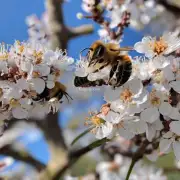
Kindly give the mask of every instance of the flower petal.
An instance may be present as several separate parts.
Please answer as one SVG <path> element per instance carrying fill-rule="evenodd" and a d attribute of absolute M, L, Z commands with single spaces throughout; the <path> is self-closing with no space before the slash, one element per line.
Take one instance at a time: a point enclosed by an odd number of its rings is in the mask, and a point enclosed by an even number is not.
<path fill-rule="evenodd" d="M 173 141 L 170 139 L 161 139 L 160 142 L 160 146 L 159 144 L 160 150 L 161 153 L 166 153 L 169 149 Z"/>
<path fill-rule="evenodd" d="M 144 53 L 145 52 L 144 45 L 142 42 L 138 42 L 134 45 L 134 49 L 138 52 L 141 53 Z"/>
<path fill-rule="evenodd" d="M 118 132 L 120 136 L 121 136 L 126 139 L 132 139 L 133 138 L 135 134 L 129 131 L 128 129 L 120 128 Z"/>
<path fill-rule="evenodd" d="M 150 124 L 147 124 L 146 132 L 146 136 L 149 142 L 151 142 L 155 136 L 156 135 L 156 131 L 154 127 Z"/>
<path fill-rule="evenodd" d="M 105 119 L 107 121 L 111 123 L 116 124 L 120 122 L 121 120 L 120 115 L 119 114 L 112 111 L 109 111 Z"/>
<path fill-rule="evenodd" d="M 156 120 L 152 125 L 154 126 L 152 127 L 156 130 L 160 130 L 159 131 L 163 129 L 163 125 L 161 121 L 160 120 Z"/>
<path fill-rule="evenodd" d="M 147 159 L 153 162 L 154 162 L 158 159 L 159 155 L 159 151 L 158 150 L 154 150 L 153 153 L 146 155 Z"/>
<path fill-rule="evenodd" d="M 44 91 L 45 87 L 45 83 L 43 79 L 37 78 L 35 78 L 31 80 L 31 86 L 32 90 L 34 90 L 39 94 L 40 94 Z"/>
<path fill-rule="evenodd" d="M 170 85 L 176 92 L 180 93 L 180 81 L 174 81 L 170 83 Z"/>
<path fill-rule="evenodd" d="M 161 103 L 161 104 L 159 108 L 159 111 L 162 115 L 167 116 L 171 113 L 173 108 L 172 107 L 168 102 L 165 102 Z"/>
<path fill-rule="evenodd" d="M 177 108 L 172 108 L 171 114 L 169 116 L 170 118 L 176 120 L 180 120 L 180 116 L 179 109 Z"/>
<path fill-rule="evenodd" d="M 133 79 L 127 82 L 128 87 L 129 85 L 130 91 L 135 95 L 133 97 L 135 98 L 139 96 L 141 93 L 143 89 L 143 85 L 141 81 L 142 80 L 140 80 L 136 78 L 134 79 Z M 126 87 L 126 84 L 125 85 Z"/>
<path fill-rule="evenodd" d="M 104 96 L 104 100 L 108 102 L 111 102 L 116 100 L 120 98 L 120 94 L 122 90 L 122 87 L 118 88 L 115 89 L 115 90 L 111 87 L 107 87 L 105 90 Z"/>
<path fill-rule="evenodd" d="M 142 120 L 136 119 L 137 120 L 133 120 L 132 122 L 129 122 L 128 127 L 129 125 L 129 129 L 134 133 L 137 134 L 141 134 L 145 132 L 147 127 L 146 122 Z"/>
<path fill-rule="evenodd" d="M 170 130 L 178 135 L 180 135 L 180 121 L 174 121 L 170 123 Z"/>
<path fill-rule="evenodd" d="M 12 109 L 12 114 L 14 118 L 21 119 L 26 119 L 28 116 L 28 111 L 20 107 L 17 107 Z"/>
<path fill-rule="evenodd" d="M 159 113 L 158 109 L 155 107 L 150 107 L 152 108 L 148 108 L 143 111 L 140 116 L 141 119 L 149 123 L 152 123 L 156 121 L 157 120 L 158 120 L 160 114 Z"/>

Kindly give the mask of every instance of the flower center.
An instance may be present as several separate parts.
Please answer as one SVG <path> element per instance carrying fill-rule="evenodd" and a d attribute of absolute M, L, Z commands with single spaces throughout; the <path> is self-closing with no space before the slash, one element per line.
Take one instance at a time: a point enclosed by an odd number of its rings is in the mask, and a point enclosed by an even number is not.
<path fill-rule="evenodd" d="M 129 89 L 125 89 L 120 95 L 120 99 L 125 102 L 132 102 L 132 98 L 133 94 Z"/>
<path fill-rule="evenodd" d="M 103 119 L 96 116 L 93 116 L 91 119 L 92 123 L 97 126 L 100 125 L 106 121 L 104 120 Z"/>
<path fill-rule="evenodd" d="M 156 83 L 161 84 L 163 80 L 163 72 L 161 70 L 157 70 L 153 72 L 154 78 L 153 78 Z"/>
<path fill-rule="evenodd" d="M 159 55 L 165 51 L 167 49 L 168 45 L 163 39 L 164 38 L 160 37 L 159 40 L 154 41 L 156 42 L 150 43 L 150 47 L 152 47 L 154 52 L 158 55 Z"/>
<path fill-rule="evenodd" d="M 0 53 L 0 60 L 7 60 L 9 55 L 7 52 L 3 52 L 5 53 Z"/>
<path fill-rule="evenodd" d="M 161 104 L 161 100 L 156 94 L 155 90 L 151 90 L 153 91 L 150 93 L 150 101 L 153 106 L 159 106 Z"/>
<path fill-rule="evenodd" d="M 40 64 L 42 61 L 43 52 L 42 51 L 38 51 L 34 50 L 33 55 L 36 59 L 36 64 Z"/>
<path fill-rule="evenodd" d="M 109 165 L 111 166 L 107 169 L 110 171 L 114 171 L 115 172 L 119 170 L 119 165 L 117 163 L 113 162 Z"/>
<path fill-rule="evenodd" d="M 10 106 L 13 107 L 17 107 L 21 104 L 17 101 L 19 100 L 17 100 L 13 98 L 13 99 L 10 100 Z"/>
<path fill-rule="evenodd" d="M 22 45 L 20 46 L 19 47 L 19 51 L 21 54 L 24 50 L 24 46 Z"/>
<path fill-rule="evenodd" d="M 104 104 L 103 106 L 102 104 L 101 110 L 102 114 L 106 116 L 110 110 L 110 104 Z"/>
<path fill-rule="evenodd" d="M 40 77 L 40 72 L 34 71 L 33 70 L 32 75 L 35 79 L 36 78 Z"/>

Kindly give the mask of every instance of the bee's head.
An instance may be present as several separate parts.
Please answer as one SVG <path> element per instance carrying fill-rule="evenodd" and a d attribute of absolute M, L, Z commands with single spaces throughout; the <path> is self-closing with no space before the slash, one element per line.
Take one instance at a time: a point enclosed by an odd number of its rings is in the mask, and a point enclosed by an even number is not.
<path fill-rule="evenodd" d="M 97 41 L 93 43 L 90 48 L 89 52 L 87 56 L 89 61 L 88 68 L 87 72 L 88 71 L 90 73 L 95 72 L 101 69 L 105 66 L 106 63 L 105 58 L 106 60 L 106 56 L 107 50 L 106 52 L 106 47 L 101 41 Z"/>

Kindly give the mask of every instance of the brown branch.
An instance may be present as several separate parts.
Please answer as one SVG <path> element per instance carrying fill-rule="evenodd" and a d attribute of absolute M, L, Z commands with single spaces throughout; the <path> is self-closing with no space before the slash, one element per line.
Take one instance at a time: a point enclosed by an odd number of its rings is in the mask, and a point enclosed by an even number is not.
<path fill-rule="evenodd" d="M 56 49 L 58 47 L 61 49 L 67 49 L 67 44 L 69 40 L 73 37 L 81 36 L 82 35 L 89 34 L 93 32 L 93 30 L 92 26 L 87 25 L 81 26 L 77 28 L 72 29 L 67 27 L 64 23 L 62 8 L 63 0 L 47 0 L 46 3 L 47 10 L 49 19 L 49 26 L 51 29 L 51 35 L 52 49 Z"/>
<path fill-rule="evenodd" d="M 93 26 L 91 25 L 83 25 L 81 26 L 69 29 L 69 38 L 73 38 L 84 35 L 87 35 L 93 32 Z"/>
<path fill-rule="evenodd" d="M 45 121 L 37 121 L 37 125 L 42 131 L 43 132 L 49 147 L 50 156 L 50 160 L 48 163 L 47 167 L 40 175 L 39 179 L 46 180 L 50 180 L 54 173 L 55 174 L 59 169 L 59 168 L 63 167 L 66 163 L 68 159 L 68 155 L 67 148 L 64 141 L 64 137 L 63 137 L 61 128 L 58 122 L 58 113 L 54 114 L 52 114 L 48 115 Z"/>
<path fill-rule="evenodd" d="M 52 180 L 59 180 L 60 177 L 62 177 L 66 170 L 72 166 L 79 158 L 87 153 L 92 150 L 96 148 L 109 141 L 108 139 L 104 138 L 100 140 L 98 140 L 83 148 L 78 150 L 73 151 L 69 153 L 69 161 L 65 164 L 63 168 L 59 170 L 53 178 Z"/>
<path fill-rule="evenodd" d="M 4 147 L 0 149 L 0 154 L 2 155 L 9 156 L 15 159 L 26 163 L 34 167 L 39 171 L 43 170 L 46 166 L 45 164 L 39 161 L 33 157 L 32 156 L 31 154 L 30 154 L 26 151 L 22 149 L 17 151 L 18 150 L 14 150 L 10 145 L 8 145 L 4 146 Z"/>
<path fill-rule="evenodd" d="M 170 4 L 165 0 L 156 0 L 156 2 L 163 6 L 169 11 L 175 14 L 175 15 L 179 15 L 180 9 L 180 8 L 172 4 Z"/>

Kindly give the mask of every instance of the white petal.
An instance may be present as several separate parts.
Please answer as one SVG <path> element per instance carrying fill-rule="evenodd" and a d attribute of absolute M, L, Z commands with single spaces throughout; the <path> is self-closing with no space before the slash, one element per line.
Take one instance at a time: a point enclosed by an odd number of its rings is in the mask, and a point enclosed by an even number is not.
<path fill-rule="evenodd" d="M 166 139 L 172 138 L 173 137 L 173 133 L 170 131 L 169 131 L 162 136 Z"/>
<path fill-rule="evenodd" d="M 111 123 L 116 124 L 120 122 L 121 120 L 120 115 L 117 113 L 110 111 L 109 111 L 105 119 L 107 119 L 105 120 Z"/>
<path fill-rule="evenodd" d="M 44 55 L 44 60 L 45 62 L 49 62 L 51 57 L 53 57 L 55 53 L 51 50 L 49 50 L 45 52 Z"/>
<path fill-rule="evenodd" d="M 29 72 L 31 71 L 33 67 L 32 63 L 27 60 L 28 61 L 21 61 L 21 65 L 20 66 L 22 71 Z"/>
<path fill-rule="evenodd" d="M 102 162 L 98 164 L 96 168 L 96 171 L 100 173 L 105 171 L 110 167 L 110 163 L 108 162 Z"/>
<path fill-rule="evenodd" d="M 159 151 L 158 150 L 154 150 L 151 154 L 145 156 L 151 161 L 154 162 L 158 159 L 159 155 Z"/>
<path fill-rule="evenodd" d="M 108 102 L 111 102 L 116 100 L 120 98 L 120 94 L 122 90 L 122 88 L 116 88 L 115 90 L 111 87 L 107 87 L 105 90 L 104 96 L 104 100 Z"/>
<path fill-rule="evenodd" d="M 180 135 L 180 121 L 174 121 L 170 123 L 170 130 L 178 135 Z"/>
<path fill-rule="evenodd" d="M 128 80 L 128 84 L 130 88 L 130 91 L 135 95 L 133 97 L 135 98 L 139 96 L 143 89 L 143 86 L 141 80 L 137 79 L 133 79 L 129 81 Z"/>
<path fill-rule="evenodd" d="M 152 127 L 156 130 L 160 130 L 159 131 L 163 129 L 163 125 L 161 121 L 160 120 L 156 120 L 152 125 L 154 126 Z"/>
<path fill-rule="evenodd" d="M 167 116 L 171 113 L 173 108 L 172 107 L 168 102 L 165 102 L 161 103 L 161 104 L 159 108 L 160 113 L 165 116 Z"/>
<path fill-rule="evenodd" d="M 25 80 L 27 79 L 22 78 L 18 80 L 17 81 L 17 85 L 20 89 L 24 90 L 28 90 L 29 89 L 29 85 L 27 81 Z"/>
<path fill-rule="evenodd" d="M 132 122 L 129 122 L 128 127 L 129 125 L 129 129 L 134 133 L 137 134 L 141 134 L 145 132 L 147 127 L 146 122 L 142 120 L 136 119 L 137 120 L 133 120 Z"/>
<path fill-rule="evenodd" d="M 149 94 L 147 90 L 143 89 L 142 93 L 136 98 L 133 100 L 138 104 L 140 104 L 144 103 L 148 100 L 148 96 Z"/>
<path fill-rule="evenodd" d="M 16 107 L 18 108 L 13 108 L 12 110 L 12 114 L 14 118 L 21 119 L 26 119 L 28 116 L 28 111 L 20 107 Z"/>
<path fill-rule="evenodd" d="M 117 154 L 114 156 L 114 160 L 118 165 L 122 165 L 123 163 L 123 156 L 119 154 Z"/>
<path fill-rule="evenodd" d="M 163 73 L 165 78 L 169 81 L 175 80 L 174 72 L 173 74 L 171 67 L 170 69 L 170 65 L 169 65 L 163 69 Z"/>
<path fill-rule="evenodd" d="M 176 141 L 173 143 L 173 147 L 174 153 L 175 155 L 177 160 L 180 160 L 180 142 Z"/>
<path fill-rule="evenodd" d="M 97 139 L 101 139 L 105 137 L 104 136 L 103 132 L 101 128 L 97 128 L 96 130 L 98 131 L 96 132 L 95 136 Z"/>
<path fill-rule="evenodd" d="M 149 142 L 150 141 L 151 142 L 153 138 L 154 138 L 156 133 L 156 129 L 150 124 L 147 124 L 146 135 L 146 136 Z"/>
<path fill-rule="evenodd" d="M 50 89 L 54 88 L 55 84 L 55 82 L 51 81 L 47 81 L 46 84 L 47 88 Z"/>
<path fill-rule="evenodd" d="M 173 141 L 170 139 L 161 139 L 160 142 L 160 146 L 159 144 L 160 150 L 160 152 L 163 153 L 167 152 L 169 149 Z"/>
<path fill-rule="evenodd" d="M 140 116 L 142 120 L 147 121 L 145 122 L 151 123 L 155 122 L 159 117 L 159 114 L 160 116 L 158 109 L 156 107 L 153 107 L 146 109 L 142 112 Z"/>
<path fill-rule="evenodd" d="M 180 81 L 174 81 L 170 83 L 170 85 L 176 92 L 180 93 Z"/>
<path fill-rule="evenodd" d="M 180 120 L 180 116 L 179 109 L 178 108 L 174 108 L 173 106 L 171 113 L 170 115 L 169 113 L 169 117 L 172 119 L 176 120 Z"/>
<path fill-rule="evenodd" d="M 134 48 L 137 52 L 142 53 L 146 52 L 145 51 L 144 44 L 141 42 L 137 42 L 134 46 Z"/>
<path fill-rule="evenodd" d="M 35 71 L 40 72 L 40 76 L 46 76 L 50 74 L 50 67 L 49 66 L 45 64 L 40 64 L 42 65 L 37 65 L 33 67 L 33 71 L 37 72 Z"/>
<path fill-rule="evenodd" d="M 40 94 L 44 91 L 45 87 L 45 83 L 43 79 L 37 78 L 35 78 L 31 80 L 31 86 L 32 90 L 34 90 L 39 94 Z"/>
<path fill-rule="evenodd" d="M 131 132 L 127 129 L 127 130 L 123 128 L 120 128 L 118 132 L 120 136 L 121 136 L 126 139 L 132 139 L 133 138 L 135 134 Z"/>

